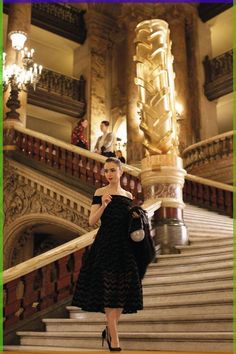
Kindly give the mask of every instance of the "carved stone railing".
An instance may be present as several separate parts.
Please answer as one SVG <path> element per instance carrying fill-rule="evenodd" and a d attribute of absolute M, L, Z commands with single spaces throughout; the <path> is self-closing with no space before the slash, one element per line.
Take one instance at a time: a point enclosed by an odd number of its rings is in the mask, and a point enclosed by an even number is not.
<path fill-rule="evenodd" d="M 232 217 L 233 215 L 233 193 L 235 190 L 233 187 L 228 185 L 203 178 L 187 174 L 185 178 L 185 182 L 183 192 L 183 196 L 184 202 L 193 204 L 198 206 L 204 208 Z"/>
<path fill-rule="evenodd" d="M 49 3 L 41 2 L 43 3 L 32 3 L 32 18 L 31 23 L 36 26 L 40 27 L 44 29 L 81 44 L 83 44 L 86 38 L 86 28 L 84 18 L 85 10 L 80 10 L 67 4 Z M 4 12 L 8 14 L 9 8 L 9 4 L 4 3 Z"/>
<path fill-rule="evenodd" d="M 54 171 L 57 170 L 68 176 L 72 176 L 87 184 L 96 188 L 104 186 L 107 182 L 105 178 L 103 166 L 106 158 L 100 155 L 61 141 L 40 133 L 35 132 L 28 129 L 17 127 L 12 133 L 12 142 L 21 154 L 50 168 Z M 138 177 L 141 170 L 124 164 L 124 172 L 121 179 L 121 186 L 132 193 L 137 202 L 141 203 L 143 199 L 142 189 L 140 181 Z"/>
<path fill-rule="evenodd" d="M 214 180 L 226 183 L 232 183 L 233 163 L 233 131 L 229 131 L 229 132 L 215 136 L 211 138 L 204 140 L 190 146 L 183 151 L 182 155 L 184 162 L 184 167 L 187 171 L 189 173 Z"/>
<path fill-rule="evenodd" d="M 38 82 L 36 90 L 30 89 L 28 96 L 28 102 L 32 104 L 40 106 L 51 110 L 70 115 L 76 117 L 83 117 L 86 111 L 85 94 L 85 81 L 82 75 L 79 80 L 78 79 L 61 74 L 46 68 L 44 68 L 39 82 Z"/>
<path fill-rule="evenodd" d="M 206 56 L 203 63 L 204 66 L 205 78 L 204 90 L 205 94 L 209 100 L 213 100 L 229 93 L 233 91 L 233 49 L 227 52 L 212 59 Z"/>
<path fill-rule="evenodd" d="M 188 169 L 194 165 L 198 165 L 203 162 L 215 160 L 223 158 L 224 156 L 228 156 L 232 154 L 233 150 L 233 131 L 229 131 L 229 132 L 221 134 L 205 140 L 199 142 L 190 146 L 183 151 L 182 155 L 184 162 L 184 168 L 188 170 Z"/>
<path fill-rule="evenodd" d="M 58 302 L 71 296 L 81 267 L 82 257 L 87 246 L 92 243 L 96 233 L 96 229 L 65 244 L 51 250 L 18 265 L 3 272 L 4 294 L 4 326 L 5 330 L 21 321 L 42 310 L 49 307 Z"/>
<path fill-rule="evenodd" d="M 103 186 L 107 183 L 104 174 L 103 166 L 106 158 L 98 154 L 92 153 L 86 150 L 60 141 L 42 134 L 31 131 L 32 130 L 17 127 L 14 131 L 12 135 L 15 145 L 22 155 L 35 160 L 39 163 L 50 167 L 70 176 L 74 176 L 82 181 L 86 184 L 92 185 L 96 188 Z M 198 205 L 232 216 L 232 198 L 233 190 L 231 186 L 195 176 L 198 179 L 193 180 L 193 176 L 191 176 L 191 183 L 185 187 L 184 202 L 191 202 L 191 197 L 195 192 L 192 191 L 196 189 L 195 183 L 203 185 L 199 189 L 207 188 L 208 192 L 204 195 L 200 193 L 198 197 Z M 123 169 L 124 173 L 121 179 L 121 186 L 132 193 L 135 199 L 136 203 L 140 204 L 144 201 L 141 183 L 139 178 L 141 170 L 132 166 L 124 165 Z M 216 195 L 219 201 L 212 203 Z M 230 192 L 228 193 L 220 192 L 220 189 Z M 215 187 L 219 193 L 215 194 Z M 189 180 L 188 174 L 185 180 Z M 225 210 L 222 209 L 225 205 Z"/>

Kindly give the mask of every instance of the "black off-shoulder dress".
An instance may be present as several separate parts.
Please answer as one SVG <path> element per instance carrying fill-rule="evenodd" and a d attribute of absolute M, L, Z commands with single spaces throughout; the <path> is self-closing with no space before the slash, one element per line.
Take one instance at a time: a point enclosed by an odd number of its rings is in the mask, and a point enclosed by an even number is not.
<path fill-rule="evenodd" d="M 84 311 L 99 312 L 105 313 L 104 308 L 123 308 L 123 313 L 134 313 L 143 308 L 142 284 L 140 279 L 136 262 L 130 247 L 128 232 L 129 216 L 129 212 L 132 202 L 130 198 L 118 195 L 112 195 L 112 200 L 108 205 L 104 211 L 101 218 L 101 225 L 98 232 L 81 269 L 78 279 L 73 298 L 72 305 L 79 307 Z M 101 196 L 93 196 L 93 204 L 101 204 Z"/>

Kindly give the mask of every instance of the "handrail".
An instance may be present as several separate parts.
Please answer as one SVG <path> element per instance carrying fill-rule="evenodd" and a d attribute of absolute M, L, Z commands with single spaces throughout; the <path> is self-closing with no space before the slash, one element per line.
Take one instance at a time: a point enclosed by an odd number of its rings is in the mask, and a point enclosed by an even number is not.
<path fill-rule="evenodd" d="M 190 181 L 195 182 L 212 187 L 228 191 L 232 192 L 236 192 L 236 188 L 230 185 L 223 183 L 215 181 L 201 177 L 195 176 L 196 175 L 187 174 L 185 177 L 185 179 Z"/>
<path fill-rule="evenodd" d="M 18 278 L 31 272 L 42 267 L 59 259 L 77 251 L 91 244 L 97 232 L 97 229 L 89 232 L 83 235 L 64 244 L 54 248 L 42 254 L 32 258 L 15 266 L 8 269 L 3 272 L 3 284 L 8 283 L 8 282 Z"/>
<path fill-rule="evenodd" d="M 84 156 L 97 161 L 103 163 L 106 161 L 106 157 L 105 157 L 101 155 L 76 146 L 69 143 L 67 143 L 55 138 L 42 133 L 37 132 L 27 128 L 21 127 L 20 125 L 16 125 L 14 128 L 15 130 L 25 134 L 27 134 L 31 136 L 36 138 L 41 139 L 47 142 L 58 146 L 71 152 L 77 153 Z M 135 177 L 139 177 L 141 170 L 135 167 L 130 166 L 126 164 L 122 164 L 123 168 L 123 171 L 126 172 Z"/>
<path fill-rule="evenodd" d="M 188 152 L 200 146 L 202 146 L 210 143 L 221 139 L 226 137 L 231 136 L 235 133 L 234 132 L 232 129 L 231 131 L 217 135 L 215 136 L 201 141 L 187 147 L 182 153 L 183 156 Z"/>
<path fill-rule="evenodd" d="M 69 143 L 66 143 L 58 139 L 49 136 L 45 134 L 34 131 L 27 128 L 24 128 L 18 125 L 13 128 L 18 131 L 46 141 L 47 142 L 58 146 L 72 152 L 76 152 L 85 157 L 96 160 L 98 162 L 104 163 L 106 161 L 106 157 L 96 153 L 91 152 L 87 150 L 73 145 Z M 191 180 L 210 186 L 223 189 L 225 190 L 234 191 L 231 186 L 223 183 L 200 177 L 195 176 L 188 174 L 184 177 L 188 180 Z M 124 171 L 135 177 L 140 177 L 141 169 L 131 166 L 127 164 L 122 164 Z M 184 150 L 184 152 L 190 148 L 194 146 L 199 146 L 203 143 L 213 141 L 217 137 L 212 137 L 214 138 L 207 139 L 201 142 L 195 144 L 191 146 Z M 216 136 L 219 138 L 230 136 L 234 133 L 231 131 L 226 133 Z"/>
<path fill-rule="evenodd" d="M 64 257 L 69 255 L 90 245 L 93 241 L 97 233 L 98 229 L 96 229 L 63 244 L 28 260 L 8 269 L 3 272 L 3 284 L 7 283 L 13 280 L 23 276 L 29 273 L 45 266 Z M 149 219 L 155 211 L 161 207 L 161 201 L 150 199 L 145 201 L 142 205 L 143 209 L 147 212 Z"/>

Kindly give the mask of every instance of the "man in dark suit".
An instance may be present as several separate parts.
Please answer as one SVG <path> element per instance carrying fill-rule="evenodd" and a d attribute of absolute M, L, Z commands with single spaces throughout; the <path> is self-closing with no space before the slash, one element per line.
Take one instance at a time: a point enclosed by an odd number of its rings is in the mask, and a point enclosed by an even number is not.
<path fill-rule="evenodd" d="M 100 128 L 103 134 L 103 135 L 98 138 L 95 147 L 94 152 L 101 154 L 104 156 L 109 157 L 114 157 L 115 155 L 113 152 L 114 136 L 112 132 L 109 132 L 109 121 L 104 120 L 104 121 L 101 122 Z"/>

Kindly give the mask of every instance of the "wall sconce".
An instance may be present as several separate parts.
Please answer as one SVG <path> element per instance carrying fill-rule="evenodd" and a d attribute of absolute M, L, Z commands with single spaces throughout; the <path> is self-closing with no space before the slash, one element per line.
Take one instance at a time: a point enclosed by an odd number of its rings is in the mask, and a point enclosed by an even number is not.
<path fill-rule="evenodd" d="M 12 48 L 16 51 L 15 62 L 9 65 L 6 65 L 6 53 L 3 53 L 3 87 L 5 92 L 10 86 L 10 95 L 7 101 L 6 106 L 11 110 L 6 113 L 7 118 L 12 119 L 19 119 L 19 113 L 15 111 L 21 107 L 20 102 L 18 98 L 20 91 L 25 91 L 26 93 L 31 85 L 36 90 L 36 85 L 41 77 L 42 67 L 41 65 L 38 66 L 33 60 L 34 49 L 28 50 L 24 45 L 27 38 L 26 32 L 19 31 L 13 31 L 9 33 L 9 37 L 12 42 Z M 19 53 L 21 53 L 21 60 L 19 60 Z"/>
<path fill-rule="evenodd" d="M 177 101 L 176 100 L 175 105 L 176 117 L 177 121 L 184 119 L 183 116 L 184 109 L 182 104 Z"/>

